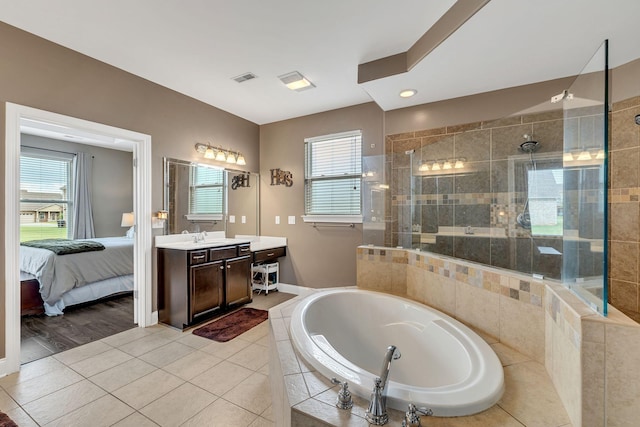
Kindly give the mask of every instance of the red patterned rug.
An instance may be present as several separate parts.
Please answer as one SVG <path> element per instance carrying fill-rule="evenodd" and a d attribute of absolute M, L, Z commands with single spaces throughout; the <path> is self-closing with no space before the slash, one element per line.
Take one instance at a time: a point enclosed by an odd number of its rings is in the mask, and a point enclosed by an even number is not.
<path fill-rule="evenodd" d="M 268 319 L 268 311 L 251 308 L 242 308 L 234 312 L 210 323 L 194 330 L 192 333 L 218 342 L 226 342 L 238 336 Z"/>
<path fill-rule="evenodd" d="M 4 413 L 0 412 L 0 427 L 18 427 L 18 426 L 9 416 Z"/>

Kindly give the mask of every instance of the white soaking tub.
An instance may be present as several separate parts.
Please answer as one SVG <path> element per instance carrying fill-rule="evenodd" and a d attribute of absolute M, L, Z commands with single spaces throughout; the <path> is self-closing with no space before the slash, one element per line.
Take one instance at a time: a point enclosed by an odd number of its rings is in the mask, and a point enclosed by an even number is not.
<path fill-rule="evenodd" d="M 387 406 L 406 412 L 408 403 L 432 409 L 435 416 L 463 416 L 480 412 L 493 406 L 500 398 L 504 389 L 504 379 L 502 365 L 491 347 L 473 331 L 456 320 L 430 307 L 402 298 L 386 294 L 356 289 L 339 289 L 317 292 L 302 300 L 294 310 L 291 320 L 291 334 L 294 345 L 308 363 L 325 376 L 347 381 L 352 392 L 368 400 L 372 391 L 375 377 L 380 377 L 386 348 L 395 344 L 402 356 L 392 361 L 387 388 Z"/>

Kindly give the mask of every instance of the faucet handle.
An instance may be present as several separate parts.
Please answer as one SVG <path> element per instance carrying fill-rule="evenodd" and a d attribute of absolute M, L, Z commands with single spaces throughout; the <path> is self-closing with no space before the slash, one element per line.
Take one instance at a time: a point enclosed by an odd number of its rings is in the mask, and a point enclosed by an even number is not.
<path fill-rule="evenodd" d="M 353 407 L 353 403 L 351 394 L 348 388 L 348 384 L 346 381 L 342 382 L 334 377 L 330 379 L 332 383 L 341 386 L 341 390 L 339 392 L 337 396 L 336 406 L 340 409 L 350 409 Z"/>
<path fill-rule="evenodd" d="M 418 408 L 413 404 L 409 402 L 408 410 L 405 414 L 405 419 L 403 422 L 403 427 L 410 426 L 421 427 L 421 415 L 429 416 L 433 415 L 433 411 L 425 407 Z"/>

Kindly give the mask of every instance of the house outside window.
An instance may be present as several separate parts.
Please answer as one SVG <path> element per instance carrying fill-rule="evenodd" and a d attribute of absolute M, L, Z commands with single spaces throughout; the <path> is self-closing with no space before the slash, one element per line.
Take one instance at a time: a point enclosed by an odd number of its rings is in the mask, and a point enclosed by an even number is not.
<path fill-rule="evenodd" d="M 21 149 L 20 164 L 20 240 L 25 241 L 52 238 L 68 238 L 70 229 L 69 225 L 71 212 L 72 166 L 74 155 L 70 153 L 61 153 L 47 150 L 24 147 Z"/>
<path fill-rule="evenodd" d="M 360 130 L 328 135 L 305 139 L 305 215 L 303 219 L 307 222 L 341 222 L 362 223 L 361 185 L 362 177 L 362 135 Z"/>

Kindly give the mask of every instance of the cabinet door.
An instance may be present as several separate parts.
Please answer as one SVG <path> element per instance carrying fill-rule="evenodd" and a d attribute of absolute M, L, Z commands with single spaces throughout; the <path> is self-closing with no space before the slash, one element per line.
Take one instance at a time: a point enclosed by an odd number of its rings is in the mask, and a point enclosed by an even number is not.
<path fill-rule="evenodd" d="M 226 260 L 226 302 L 227 306 L 249 303 L 252 299 L 250 280 L 250 256 L 245 256 Z"/>
<path fill-rule="evenodd" d="M 190 277 L 191 281 L 190 292 L 190 324 L 196 321 L 200 318 L 208 315 L 222 307 L 223 303 L 224 263 L 222 260 L 190 267 Z"/>

